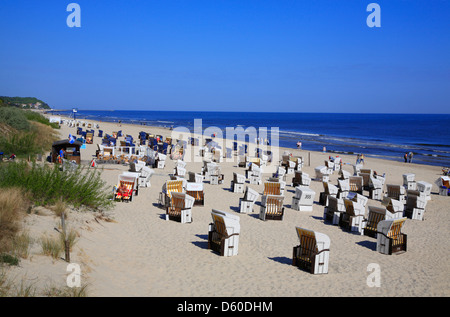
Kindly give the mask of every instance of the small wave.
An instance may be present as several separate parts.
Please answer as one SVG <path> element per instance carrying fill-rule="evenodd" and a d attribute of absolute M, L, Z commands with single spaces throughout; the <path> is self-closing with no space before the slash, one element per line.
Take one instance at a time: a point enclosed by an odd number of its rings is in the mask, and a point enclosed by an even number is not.
<path fill-rule="evenodd" d="M 321 134 L 311 133 L 301 132 L 285 131 L 279 131 L 280 134 L 284 133 L 285 134 L 299 135 L 306 136 L 322 136 Z"/>
<path fill-rule="evenodd" d="M 450 147 L 450 145 L 448 144 L 439 144 L 423 143 L 414 143 L 414 145 L 424 146 L 435 147 Z"/>

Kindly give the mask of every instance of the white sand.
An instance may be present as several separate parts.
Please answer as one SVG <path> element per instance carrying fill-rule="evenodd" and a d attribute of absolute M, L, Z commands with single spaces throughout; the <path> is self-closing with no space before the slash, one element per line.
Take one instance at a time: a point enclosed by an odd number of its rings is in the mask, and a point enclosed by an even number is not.
<path fill-rule="evenodd" d="M 376 239 L 347 232 L 323 221 L 324 207 L 315 203 L 312 212 L 295 211 L 289 207 L 295 190 L 292 186 L 292 176 L 288 175 L 284 202 L 285 214 L 283 221 L 262 221 L 258 218 L 259 206 L 255 205 L 254 214 L 238 214 L 239 200 L 244 194 L 229 191 L 233 171 L 244 174 L 244 168 L 239 168 L 236 163 L 220 163 L 226 181 L 220 185 L 211 185 L 205 181 L 205 205 L 193 207 L 193 222 L 187 225 L 161 218 L 165 211 L 157 206 L 158 195 L 176 163 L 168 158 L 165 169 L 155 169 L 150 188 L 142 188 L 130 203 L 117 202 L 108 213 L 116 222 L 96 221 L 91 213 L 71 211 L 67 222 L 78 229 L 80 237 L 72 254 L 72 261 L 81 265 L 83 283 L 88 283 L 88 296 L 211 296 L 226 297 L 235 296 L 268 297 L 329 296 L 449 296 L 450 254 L 445 241 L 449 241 L 450 197 L 439 196 L 435 181 L 442 172 L 439 167 L 405 163 L 366 157 L 364 167 L 371 168 L 381 174 L 386 173 L 387 184 L 403 184 L 402 173 L 415 173 L 416 181 L 423 180 L 433 184 L 432 198 L 427 204 L 424 221 L 408 219 L 402 231 L 408 235 L 408 252 L 398 255 L 384 255 L 376 251 Z M 299 244 L 294 226 L 300 226 L 327 234 L 331 238 L 329 273 L 325 275 L 312 275 L 292 265 L 292 248 Z M 222 257 L 207 248 L 208 225 L 211 221 L 210 213 L 212 208 L 230 212 L 240 216 L 241 230 L 238 256 Z M 35 249 L 29 260 L 22 260 L 21 268 L 14 268 L 13 273 L 46 281 L 50 280 L 59 285 L 65 285 L 67 263 L 41 255 Z M 160 128 L 99 122 L 100 128 L 106 133 L 121 130 L 137 139 L 139 131 L 170 136 L 170 131 Z M 289 149 L 294 155 L 301 155 L 307 161 L 303 169 L 313 177 L 315 167 L 323 164 L 329 154 L 311 152 L 311 161 L 308 167 L 308 151 Z M 37 230 L 51 232 L 58 219 L 52 216 L 31 215 L 26 222 Z M 103 178 L 111 187 L 116 184 L 118 175 L 128 166 L 104 164 Z M 381 271 L 381 287 L 367 286 L 367 268 L 370 263 L 379 264 Z M 93 144 L 82 150 L 83 163 L 89 162 L 101 140 L 96 136 Z M 323 189 L 322 183 L 313 180 L 310 187 L 316 192 L 316 203 Z M 187 171 L 201 172 L 202 162 L 189 162 L 186 167 Z M 62 125 L 61 139 L 76 133 L 76 129 Z M 344 163 L 353 164 L 356 156 L 341 155 Z M 262 193 L 264 185 L 247 185 Z M 337 184 L 338 176 L 336 172 L 330 178 L 330 183 Z M 382 206 L 380 201 L 369 200 L 368 205 Z M 353 173 L 352 165 L 344 165 L 344 169 Z"/>

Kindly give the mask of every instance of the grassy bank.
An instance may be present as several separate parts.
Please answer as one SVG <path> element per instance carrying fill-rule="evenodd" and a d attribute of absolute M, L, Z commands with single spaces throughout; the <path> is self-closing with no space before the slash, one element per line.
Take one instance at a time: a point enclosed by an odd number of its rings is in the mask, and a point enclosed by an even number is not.
<path fill-rule="evenodd" d="M 50 123 L 47 118 L 38 113 L 19 109 L 11 107 L 0 107 L 0 151 L 7 157 L 14 153 L 17 157 L 34 158 L 37 154 L 41 154 L 51 149 L 52 143 L 57 140 L 58 136 L 57 132 L 54 128 L 59 128 L 59 124 Z"/>
<path fill-rule="evenodd" d="M 60 165 L 44 165 L 33 163 L 31 164 L 24 161 L 19 161 L 0 165 L 0 188 L 16 187 L 21 189 L 29 196 L 31 201 L 36 205 L 51 205 L 61 200 L 76 207 L 84 206 L 93 209 L 105 209 L 109 207 L 111 203 L 109 199 L 110 194 L 105 182 L 101 178 L 101 172 L 97 170 L 84 167 L 80 167 L 76 169 L 70 169 L 60 170 Z"/>

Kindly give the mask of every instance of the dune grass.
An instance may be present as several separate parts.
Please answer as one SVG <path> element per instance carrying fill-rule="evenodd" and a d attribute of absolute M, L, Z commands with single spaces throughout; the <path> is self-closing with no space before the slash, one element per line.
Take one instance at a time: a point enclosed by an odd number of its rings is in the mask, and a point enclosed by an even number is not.
<path fill-rule="evenodd" d="M 20 229 L 20 222 L 23 216 L 25 215 L 29 205 L 30 204 L 24 195 L 22 190 L 18 188 L 5 188 L 0 191 L 0 254 L 8 254 L 13 257 L 24 254 L 24 249 L 27 245 L 23 242 L 19 241 L 21 235 L 17 235 Z M 7 258 L 5 255 L 3 259 Z"/>
<path fill-rule="evenodd" d="M 26 162 L 13 162 L 0 165 L 0 188 L 15 187 L 22 188 L 28 195 L 34 204 L 39 205 L 52 205 L 61 200 L 76 207 L 84 206 L 93 209 L 106 209 L 111 206 L 111 202 L 108 198 L 111 191 L 106 187 L 106 183 L 101 178 L 101 172 L 97 170 L 81 166 L 75 170 L 68 169 L 61 171 L 58 165 L 50 166 L 49 165 L 29 164 Z"/>
<path fill-rule="evenodd" d="M 13 153 L 18 157 L 34 158 L 37 154 L 41 154 L 50 149 L 53 142 L 57 140 L 58 136 L 55 128 L 59 127 L 59 124 L 50 123 L 49 120 L 40 114 L 32 111 L 26 111 L 12 107 L 0 107 L 0 150 L 8 155 Z"/>
<path fill-rule="evenodd" d="M 44 297 L 88 297 L 88 284 L 84 284 L 79 287 L 74 287 L 49 285 L 39 288 L 38 285 L 38 281 L 29 282 L 21 278 L 20 282 L 10 278 L 8 278 L 6 271 L 0 267 L 0 297 L 37 297 L 35 296 Z"/>
<path fill-rule="evenodd" d="M 48 237 L 49 236 L 45 236 L 41 237 L 40 242 L 42 249 L 42 253 L 45 255 L 50 256 L 54 259 L 59 259 L 61 254 L 64 250 L 63 245 L 60 238 Z"/>

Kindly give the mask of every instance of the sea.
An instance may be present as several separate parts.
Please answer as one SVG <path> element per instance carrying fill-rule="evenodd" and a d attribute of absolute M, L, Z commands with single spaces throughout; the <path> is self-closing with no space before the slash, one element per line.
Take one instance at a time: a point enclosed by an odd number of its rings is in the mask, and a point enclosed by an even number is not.
<path fill-rule="evenodd" d="M 297 148 L 297 142 L 301 142 L 301 149 L 313 151 L 325 151 L 333 156 L 341 154 L 355 154 L 363 154 L 367 157 L 374 157 L 403 162 L 405 153 L 413 152 L 413 163 L 450 167 L 450 114 L 369 114 L 347 113 L 308 113 L 260 112 L 166 111 L 110 110 L 79 110 L 75 113 L 76 119 L 97 120 L 101 121 L 129 123 L 142 125 L 142 131 L 152 133 L 146 126 L 157 126 L 169 128 L 185 127 L 194 132 L 194 119 L 201 119 L 201 125 L 203 129 L 214 127 L 219 128 L 226 138 L 226 128 L 255 128 L 258 132 L 262 128 L 267 128 L 267 136 L 262 136 L 272 142 L 270 133 L 278 128 L 279 146 L 289 148 Z M 59 112 L 66 115 L 68 112 Z M 69 113 L 73 116 L 71 109 Z"/>

